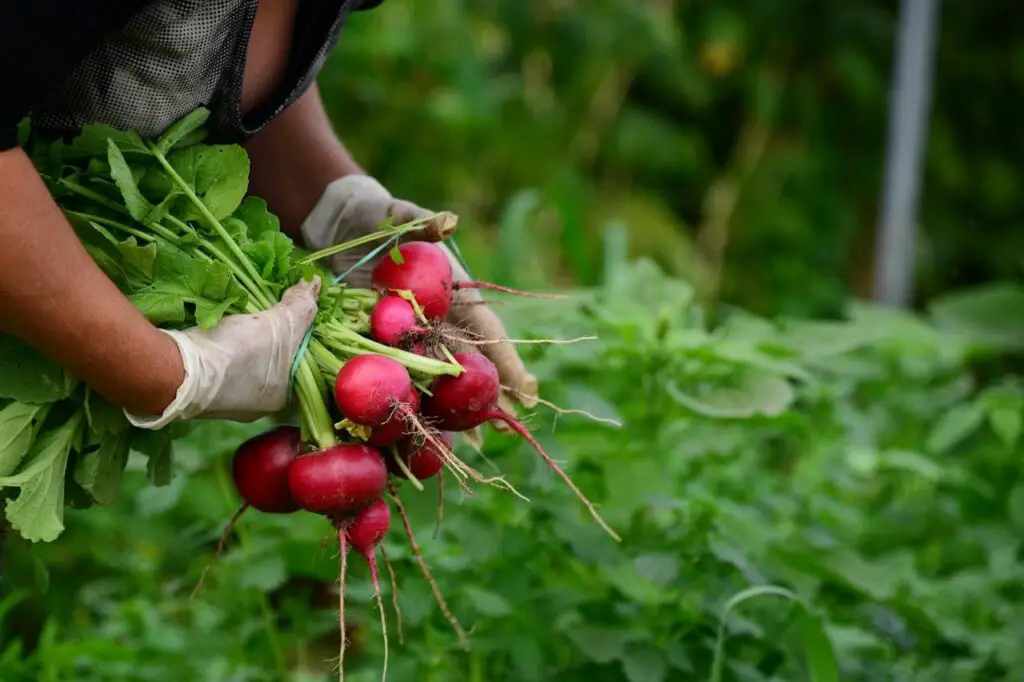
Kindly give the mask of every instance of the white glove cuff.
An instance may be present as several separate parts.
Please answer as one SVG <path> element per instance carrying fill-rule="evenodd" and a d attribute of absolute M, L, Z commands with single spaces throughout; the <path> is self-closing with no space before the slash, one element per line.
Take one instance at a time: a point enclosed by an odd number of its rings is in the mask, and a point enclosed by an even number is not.
<path fill-rule="evenodd" d="M 339 218 L 355 204 L 369 200 L 385 202 L 393 199 L 391 193 L 373 177 L 366 175 L 352 174 L 340 178 L 329 183 L 315 206 L 302 224 L 300 231 L 306 247 L 314 251 L 326 248 L 345 239 L 347 235 L 336 234 L 347 223 Z"/>
<path fill-rule="evenodd" d="M 159 331 L 168 335 L 174 340 L 182 357 L 185 377 L 178 389 L 174 399 L 161 415 L 154 417 L 139 417 L 123 410 L 127 419 L 135 427 L 148 430 L 159 430 L 173 421 L 190 418 L 202 410 L 198 400 L 201 383 L 196 376 L 200 361 L 198 349 L 188 336 L 178 331 L 159 329 Z"/>

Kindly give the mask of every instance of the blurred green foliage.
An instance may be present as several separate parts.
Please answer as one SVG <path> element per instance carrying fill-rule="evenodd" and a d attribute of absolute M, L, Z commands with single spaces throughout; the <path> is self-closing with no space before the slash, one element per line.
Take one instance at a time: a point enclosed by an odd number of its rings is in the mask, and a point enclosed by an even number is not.
<path fill-rule="evenodd" d="M 827 3 L 804 0 L 532 0 L 440 0 L 428 4 L 389 0 L 378 9 L 353 18 L 320 83 L 339 132 L 361 161 L 395 192 L 435 208 L 452 208 L 462 215 L 460 240 L 477 256 L 491 255 L 486 273 L 529 286 L 553 277 L 557 283 L 597 284 L 604 253 L 600 235 L 608 225 L 620 224 L 629 232 L 628 253 L 650 257 L 667 270 L 716 293 L 719 271 L 722 297 L 764 314 L 834 315 L 851 292 L 869 296 L 873 228 L 882 177 L 896 3 L 873 0 Z M 1024 234 L 1017 223 L 1024 209 L 1018 160 L 1024 153 L 1024 138 L 1013 116 L 1024 92 L 1024 46 L 1015 29 L 1019 11 L 1001 4 L 943 6 L 922 204 L 918 280 L 921 302 L 949 289 L 1021 274 Z"/>
<path fill-rule="evenodd" d="M 482 457 L 463 443 L 458 453 L 485 472 L 497 465 L 531 502 L 485 487 L 469 498 L 447 485 L 444 524 L 433 538 L 437 489 L 403 492 L 427 560 L 456 614 L 473 630 L 471 654 L 460 651 L 395 522 L 386 544 L 398 577 L 404 647 L 391 614 L 391 679 L 433 682 L 711 680 L 720 627 L 725 627 L 723 682 L 826 680 L 828 649 L 835 649 L 842 680 L 958 682 L 1022 679 L 1024 572 L 1024 389 L 1017 374 L 1024 345 L 1024 292 L 1014 283 L 963 290 L 969 284 L 1021 279 L 1019 159 L 1024 140 L 1010 119 L 1024 79 L 1024 45 L 1012 32 L 1018 12 L 1003 5 L 945 5 L 922 214 L 919 315 L 897 313 L 854 300 L 870 279 L 871 237 L 885 135 L 893 18 L 892 2 L 546 0 L 390 2 L 352 19 L 320 82 L 337 129 L 360 161 L 398 195 L 461 214 L 459 243 L 476 273 L 513 286 L 574 288 L 571 301 L 503 300 L 498 310 L 515 334 L 565 338 L 598 332 L 600 342 L 525 350 L 547 400 L 622 421 L 622 429 L 541 407 L 528 419 L 540 439 L 625 538 L 616 546 L 531 451 L 507 435 L 488 432 Z M 321 518 L 246 515 L 200 595 L 188 597 L 238 501 L 227 467 L 234 446 L 265 425 L 204 424 L 176 450 L 177 476 L 168 487 L 150 488 L 138 464 L 117 504 L 68 514 L 68 532 L 54 545 L 26 547 L 11 538 L 6 572 L 16 590 L 0 601 L 0 681 L 314 682 L 331 679 L 337 648 L 336 542 Z M 379 679 L 382 645 L 366 569 L 356 561 L 348 591 L 352 638 L 345 664 L 352 682 Z M 744 589 L 790 589 L 811 613 L 770 592 L 725 609 Z M 708 296 L 726 302 L 713 310 L 697 303 Z"/>
<path fill-rule="evenodd" d="M 528 447 L 490 431 L 481 457 L 463 445 L 459 454 L 486 473 L 496 465 L 531 501 L 488 487 L 467 499 L 449 484 L 441 533 L 435 538 L 436 488 L 402 490 L 424 553 L 459 620 L 473 629 L 471 654 L 462 652 L 418 571 L 397 521 L 385 543 L 397 571 L 405 646 L 396 646 L 395 616 L 391 617 L 391 679 L 477 682 L 484 679 L 654 682 L 677 679 L 709 680 L 719 625 L 726 627 L 722 681 L 814 680 L 805 671 L 835 649 L 843 681 L 922 680 L 957 682 L 1019 679 L 1024 672 L 1020 597 L 1024 588 L 1023 385 L 1010 374 L 987 382 L 979 370 L 1024 347 L 1019 331 L 1024 289 L 997 286 L 942 299 L 925 318 L 854 304 L 841 321 L 770 320 L 735 311 L 717 328 L 705 329 L 688 285 L 664 278 L 650 262 L 613 266 L 603 288 L 579 291 L 570 302 L 534 301 L 507 306 L 505 317 L 517 334 L 563 336 L 597 331 L 601 342 L 535 349 L 528 355 L 549 400 L 623 422 L 622 428 L 541 409 L 529 419 L 539 437 L 625 538 L 621 546 L 611 541 Z M 280 517 L 249 514 L 199 596 L 188 598 L 222 525 L 239 503 L 227 470 L 232 447 L 263 426 L 201 426 L 176 452 L 178 477 L 166 488 L 147 487 L 141 462 L 119 504 L 69 514 L 67 535 L 53 545 L 12 548 L 14 574 L 33 594 L 10 621 L 23 634 L 42 627 L 32 650 L 12 639 L 0 657 L 0 680 L 251 681 L 328 679 L 337 644 L 336 546 L 328 523 L 311 515 Z M 346 606 L 354 643 L 345 657 L 350 681 L 379 678 L 382 643 L 365 566 L 353 561 Z M 813 615 L 795 613 L 790 602 L 769 594 L 745 602 L 721 620 L 726 601 L 750 586 L 791 589 Z M 41 565 L 49 568 L 49 592 L 40 596 Z"/>

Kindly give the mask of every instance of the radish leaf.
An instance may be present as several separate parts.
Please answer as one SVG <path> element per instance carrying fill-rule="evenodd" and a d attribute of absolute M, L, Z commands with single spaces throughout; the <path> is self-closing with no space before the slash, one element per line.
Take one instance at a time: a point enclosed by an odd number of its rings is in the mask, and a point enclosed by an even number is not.
<path fill-rule="evenodd" d="M 74 472 L 74 479 L 89 495 L 98 504 L 108 504 L 114 500 L 121 485 L 122 476 L 129 457 L 131 434 L 129 430 L 125 429 L 117 433 L 107 433 L 102 436 L 99 448 L 84 455 L 80 460 Z"/>
<path fill-rule="evenodd" d="M 155 208 L 142 194 L 132 170 L 125 159 L 121 151 L 111 139 L 108 144 L 108 160 L 111 176 L 120 191 L 130 215 L 136 220 L 142 221 Z"/>
<path fill-rule="evenodd" d="M 57 538 L 63 530 L 65 479 L 65 472 L 71 449 L 77 438 L 83 421 L 81 412 L 76 412 L 70 419 L 58 428 L 43 433 L 31 448 L 25 463 L 17 474 L 0 478 L 0 487 L 19 487 L 20 492 L 17 498 L 7 501 L 6 516 L 12 527 L 25 539 L 34 542 L 41 541 L 48 542 Z"/>
<path fill-rule="evenodd" d="M 0 335 L 0 398 L 8 398 L 27 403 L 49 403 L 68 397 L 74 387 L 73 383 L 59 366 L 31 347 L 12 336 Z"/>
<path fill-rule="evenodd" d="M 13 402 L 0 411 L 0 476 L 6 476 L 16 470 L 27 454 L 34 440 L 39 423 L 47 410 L 46 406 L 27 404 L 28 403 Z"/>

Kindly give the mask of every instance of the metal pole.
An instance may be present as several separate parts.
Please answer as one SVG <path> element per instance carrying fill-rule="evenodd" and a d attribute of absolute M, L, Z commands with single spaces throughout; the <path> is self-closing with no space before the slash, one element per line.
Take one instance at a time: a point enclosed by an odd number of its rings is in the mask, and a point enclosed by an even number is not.
<path fill-rule="evenodd" d="M 912 302 L 913 290 L 917 211 L 932 85 L 936 27 L 938 22 L 938 0 L 901 0 L 898 33 L 896 37 L 893 82 L 890 97 L 889 119 L 884 176 L 875 250 L 874 295 L 877 300 L 899 307 L 906 307 Z"/>

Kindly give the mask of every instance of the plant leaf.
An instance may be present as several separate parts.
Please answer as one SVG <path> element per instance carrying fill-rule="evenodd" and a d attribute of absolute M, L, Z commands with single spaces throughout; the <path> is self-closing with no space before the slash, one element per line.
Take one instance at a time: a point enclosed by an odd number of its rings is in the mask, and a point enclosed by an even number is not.
<path fill-rule="evenodd" d="M 130 450 L 131 434 L 127 428 L 115 433 L 107 432 L 102 436 L 99 448 L 83 456 L 75 469 L 74 479 L 89 495 L 98 504 L 108 504 L 114 500 L 121 487 L 122 475 L 128 460 Z"/>
<path fill-rule="evenodd" d="M 27 462 L 18 473 L 0 479 L 0 487 L 19 487 L 20 492 L 16 499 L 8 500 L 6 507 L 6 516 L 10 524 L 22 537 L 32 542 L 49 542 L 55 540 L 63 531 L 65 472 L 70 452 L 82 422 L 82 412 L 76 412 L 69 420 L 59 427 L 41 434 L 31 448 Z"/>
<path fill-rule="evenodd" d="M 127 297 L 135 306 L 151 323 L 158 325 L 184 323 L 186 319 L 185 302 L 181 296 L 172 293 L 156 292 L 146 292 L 137 294 L 132 294 Z"/>
<path fill-rule="evenodd" d="M 196 302 L 195 313 L 196 320 L 199 327 L 204 330 L 213 328 L 222 318 L 234 302 L 235 304 L 235 299 L 228 299 L 218 303 L 215 303 L 206 299 L 201 299 Z"/>
<path fill-rule="evenodd" d="M 139 246 L 134 236 L 117 244 L 117 248 L 121 255 L 123 265 L 130 273 L 149 281 L 153 276 L 153 266 L 157 253 L 157 247 L 155 243 L 149 243 L 144 246 Z"/>
<path fill-rule="evenodd" d="M 124 201 L 126 207 L 133 218 L 142 222 L 155 207 L 144 197 L 137 184 L 131 169 L 120 150 L 113 140 L 108 140 L 108 160 L 111 170 L 111 176 L 118 188 Z"/>
<path fill-rule="evenodd" d="M 249 239 L 256 240 L 266 233 L 273 233 L 280 232 L 280 225 L 278 217 L 269 211 L 266 201 L 257 197 L 248 195 L 233 215 L 246 226 Z"/>
<path fill-rule="evenodd" d="M 983 422 L 985 417 L 983 406 L 976 402 L 964 404 L 956 405 L 945 413 L 934 426 L 926 442 L 926 449 L 933 454 L 940 454 L 948 451 L 977 431 Z"/>
<path fill-rule="evenodd" d="M 241 146 L 233 145 L 217 145 L 204 148 L 199 152 L 195 185 L 196 192 L 214 217 L 220 220 L 228 217 L 238 209 L 247 191 L 250 167 L 249 157 Z"/>
<path fill-rule="evenodd" d="M 9 475 L 16 470 L 27 454 L 35 438 L 40 423 L 49 409 L 49 405 L 39 405 L 17 402 L 12 402 L 0 411 L 0 477 Z"/>
<path fill-rule="evenodd" d="M 116 406 L 92 390 L 87 389 L 83 405 L 88 424 L 91 431 L 99 435 L 114 434 L 127 430 L 129 424 L 122 409 Z"/>
<path fill-rule="evenodd" d="M 704 416 L 715 418 L 747 418 L 760 414 L 770 416 L 777 416 L 789 408 L 795 400 L 795 394 L 789 382 L 780 377 L 757 372 L 742 374 L 738 384 L 707 387 L 692 394 L 684 391 L 674 384 L 668 384 L 667 389 L 672 397 L 682 405 Z"/>
<path fill-rule="evenodd" d="M 150 153 L 145 144 L 137 133 L 130 131 L 122 131 L 106 124 L 89 124 L 82 127 L 81 132 L 73 139 L 68 152 L 70 157 L 81 156 L 106 157 L 111 143 L 115 144 L 121 151 L 128 153 L 141 153 L 149 155 Z"/>
<path fill-rule="evenodd" d="M 148 457 L 147 474 L 151 484 L 158 486 L 166 486 L 171 480 L 173 472 L 173 443 L 175 430 L 169 427 L 156 431 L 135 429 L 131 441 L 131 448 L 136 450 Z"/>
<path fill-rule="evenodd" d="M 38 404 L 55 402 L 69 396 L 74 386 L 60 366 L 50 360 L 33 348 L 12 336 L 0 335 L 0 398 L 8 398 L 19 401 Z"/>
<path fill-rule="evenodd" d="M 623 669 L 628 682 L 661 682 L 665 679 L 668 669 L 668 664 L 664 652 L 650 645 L 644 644 L 632 644 L 627 647 L 622 660 Z"/>

